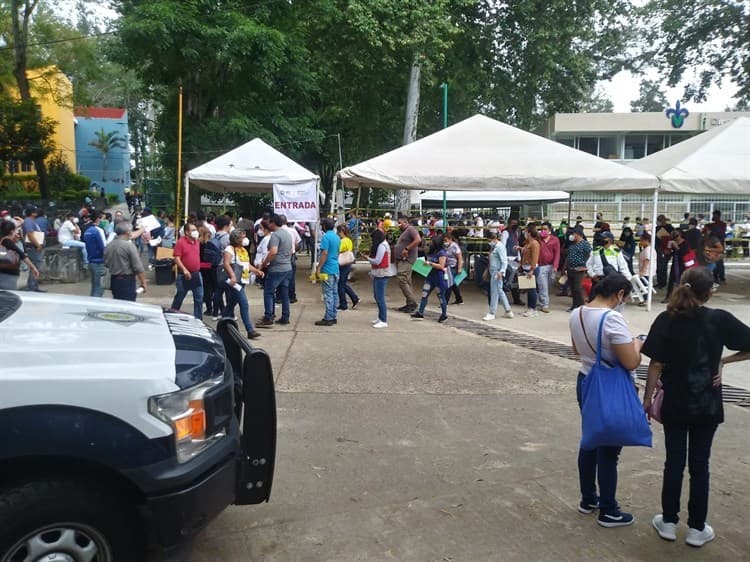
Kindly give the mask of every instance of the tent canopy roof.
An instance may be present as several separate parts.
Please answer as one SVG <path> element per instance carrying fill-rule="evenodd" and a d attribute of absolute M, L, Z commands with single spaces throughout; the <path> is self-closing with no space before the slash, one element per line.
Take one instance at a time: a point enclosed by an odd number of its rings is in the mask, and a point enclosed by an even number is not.
<path fill-rule="evenodd" d="M 594 156 L 481 115 L 477 115 L 412 143 L 366 161 L 343 169 L 339 173 L 347 187 L 377 187 L 394 189 L 471 190 L 529 190 L 593 191 L 654 190 L 658 184 L 655 176 Z"/>
<path fill-rule="evenodd" d="M 186 174 L 191 185 L 205 190 L 217 192 L 237 192 L 268 191 L 272 189 L 274 184 L 295 184 L 317 180 L 318 176 L 295 162 L 260 139 L 257 138 L 191 170 Z"/>
<path fill-rule="evenodd" d="M 661 181 L 661 190 L 671 192 L 717 194 L 738 194 L 747 195 L 750 191 L 750 118 L 738 117 L 730 122 L 685 140 L 673 146 L 628 164 L 631 168 L 658 176 Z"/>
<path fill-rule="evenodd" d="M 569 199 L 569 194 L 561 191 L 447 191 L 446 196 L 448 204 L 455 206 L 485 206 L 489 207 L 498 206 L 504 203 L 516 203 L 546 201 L 563 201 Z M 418 196 L 422 202 L 433 202 L 442 203 L 443 191 L 425 191 Z"/>

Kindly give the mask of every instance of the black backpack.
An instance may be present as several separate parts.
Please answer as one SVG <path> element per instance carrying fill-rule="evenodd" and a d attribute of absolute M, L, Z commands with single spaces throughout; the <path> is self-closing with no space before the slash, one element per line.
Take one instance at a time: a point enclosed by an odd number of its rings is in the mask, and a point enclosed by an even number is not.
<path fill-rule="evenodd" d="M 214 266 L 219 266 L 223 260 L 223 253 L 220 234 L 217 234 L 207 242 L 204 247 L 204 260 Z"/>

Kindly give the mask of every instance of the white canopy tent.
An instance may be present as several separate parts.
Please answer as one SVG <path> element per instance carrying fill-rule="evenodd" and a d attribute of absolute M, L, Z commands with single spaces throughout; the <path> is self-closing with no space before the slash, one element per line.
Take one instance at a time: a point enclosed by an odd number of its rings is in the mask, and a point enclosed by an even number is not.
<path fill-rule="evenodd" d="M 483 191 L 446 191 L 447 202 L 454 206 L 486 206 L 499 205 L 503 203 L 564 201 L 570 198 L 569 193 L 562 191 Z M 426 191 L 419 194 L 421 204 L 443 202 L 443 191 Z"/>
<path fill-rule="evenodd" d="M 338 173 L 348 188 L 373 187 L 393 189 L 442 190 L 469 190 L 540 191 L 557 190 L 569 192 L 582 191 L 622 191 L 653 190 L 658 186 L 656 177 L 583 152 L 481 115 L 476 115 L 450 127 L 366 161 L 343 169 Z"/>
<path fill-rule="evenodd" d="M 697 135 L 668 148 L 627 164 L 633 169 L 656 175 L 660 181 L 660 191 L 699 194 L 750 194 L 750 118 L 739 117 L 723 125 Z"/>

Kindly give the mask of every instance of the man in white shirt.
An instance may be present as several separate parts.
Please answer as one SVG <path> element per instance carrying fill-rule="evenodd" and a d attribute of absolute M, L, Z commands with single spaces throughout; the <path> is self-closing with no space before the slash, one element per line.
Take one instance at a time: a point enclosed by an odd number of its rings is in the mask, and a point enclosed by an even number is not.
<path fill-rule="evenodd" d="M 281 229 L 289 233 L 292 239 L 291 261 L 292 269 L 292 275 L 289 284 L 289 300 L 291 305 L 298 302 L 296 291 L 296 282 L 295 282 L 297 266 L 297 259 L 296 255 L 301 243 L 301 238 L 296 229 L 288 225 L 285 215 L 279 215 L 282 223 Z M 280 300 L 280 295 L 277 295 L 277 300 Z"/>
<path fill-rule="evenodd" d="M 70 213 L 58 230 L 58 240 L 63 248 L 69 248 L 73 247 L 81 249 L 84 268 L 88 268 L 88 256 L 85 243 L 80 240 L 81 232 L 78 223 L 79 220 L 75 213 Z"/>

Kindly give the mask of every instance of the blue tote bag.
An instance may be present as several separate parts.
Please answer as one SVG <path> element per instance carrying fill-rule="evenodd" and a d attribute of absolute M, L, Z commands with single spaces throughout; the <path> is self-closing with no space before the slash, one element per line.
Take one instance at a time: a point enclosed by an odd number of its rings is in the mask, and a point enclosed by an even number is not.
<path fill-rule="evenodd" d="M 618 363 L 611 367 L 602 361 L 602 338 L 603 326 L 609 310 L 602 317 L 599 324 L 596 353 L 596 361 L 590 373 L 585 377 L 582 387 L 582 429 L 581 450 L 591 450 L 604 446 L 652 446 L 652 433 L 629 372 Z"/>

